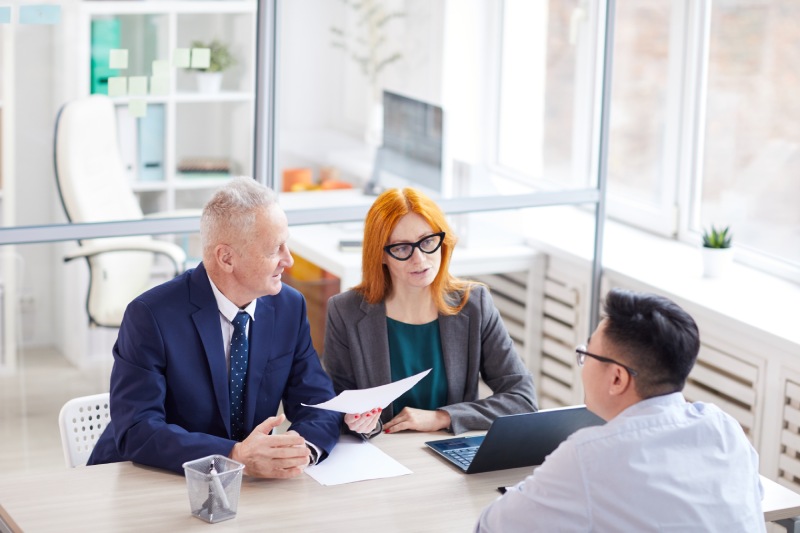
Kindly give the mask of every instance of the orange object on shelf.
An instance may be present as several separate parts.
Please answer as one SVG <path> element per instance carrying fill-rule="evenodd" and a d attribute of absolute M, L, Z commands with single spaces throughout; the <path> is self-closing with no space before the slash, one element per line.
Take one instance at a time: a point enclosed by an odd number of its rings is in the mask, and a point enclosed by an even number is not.
<path fill-rule="evenodd" d="M 282 173 L 282 192 L 288 192 L 313 188 L 313 174 L 311 168 L 292 168 L 290 169 L 284 169 Z"/>
<path fill-rule="evenodd" d="M 319 185 L 322 190 L 345 189 L 349 189 L 353 188 L 352 184 L 342 181 L 330 179 L 325 181 L 324 181 Z"/>

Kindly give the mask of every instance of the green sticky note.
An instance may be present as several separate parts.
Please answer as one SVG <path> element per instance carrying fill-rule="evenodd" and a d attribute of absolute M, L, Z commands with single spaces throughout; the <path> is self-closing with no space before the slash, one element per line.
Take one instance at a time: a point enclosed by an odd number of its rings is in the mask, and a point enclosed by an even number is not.
<path fill-rule="evenodd" d="M 155 76 L 169 76 L 169 62 L 165 60 L 154 60 L 152 63 L 152 74 L 155 78 Z"/>
<path fill-rule="evenodd" d="M 191 50 L 187 48 L 179 48 L 175 50 L 173 56 L 173 65 L 178 68 L 189 68 L 191 63 L 190 58 L 191 54 Z"/>
<path fill-rule="evenodd" d="M 191 51 L 191 68 L 202 69 L 209 68 L 210 64 L 210 48 L 193 48 Z"/>
<path fill-rule="evenodd" d="M 113 97 L 125 96 L 127 93 L 127 77 L 108 77 L 108 96 Z"/>
<path fill-rule="evenodd" d="M 131 117 L 146 117 L 146 110 L 147 106 L 145 101 L 141 99 L 131 99 L 128 105 L 128 110 Z"/>
<path fill-rule="evenodd" d="M 136 77 L 130 77 L 128 84 L 128 92 L 130 96 L 147 96 L 147 77 L 143 76 L 138 76 Z"/>
<path fill-rule="evenodd" d="M 150 95 L 167 95 L 169 92 L 169 77 L 162 75 L 160 76 L 152 76 L 150 79 Z"/>
<path fill-rule="evenodd" d="M 111 49 L 109 53 L 109 68 L 118 69 L 126 69 L 128 66 L 128 49 Z"/>

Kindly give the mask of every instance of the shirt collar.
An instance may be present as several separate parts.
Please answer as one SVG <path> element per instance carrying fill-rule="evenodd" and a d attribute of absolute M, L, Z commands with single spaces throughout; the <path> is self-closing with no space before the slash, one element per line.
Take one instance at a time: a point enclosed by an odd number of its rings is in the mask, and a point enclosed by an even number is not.
<path fill-rule="evenodd" d="M 251 320 L 255 321 L 255 311 L 257 303 L 257 300 L 255 299 L 243 309 L 241 309 L 228 299 L 216 286 L 210 276 L 207 276 L 216 300 L 219 312 L 231 323 L 240 310 L 247 312 Z"/>
<path fill-rule="evenodd" d="M 626 408 L 617 416 L 636 416 L 644 414 L 653 409 L 658 410 L 669 407 L 677 406 L 687 403 L 681 391 L 668 394 L 652 397 L 640 401 Z"/>

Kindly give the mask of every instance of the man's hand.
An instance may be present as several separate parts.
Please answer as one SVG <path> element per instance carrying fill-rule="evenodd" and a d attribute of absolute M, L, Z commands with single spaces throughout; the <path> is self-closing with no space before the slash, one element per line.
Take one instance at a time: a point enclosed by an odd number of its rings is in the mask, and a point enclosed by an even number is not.
<path fill-rule="evenodd" d="M 364 413 L 356 414 L 345 414 L 344 421 L 351 431 L 364 434 L 371 433 L 376 426 L 379 419 L 382 408 L 378 407 Z"/>
<path fill-rule="evenodd" d="M 448 428 L 451 422 L 450 415 L 446 411 L 440 410 L 431 411 L 405 407 L 402 411 L 391 420 L 384 424 L 384 433 L 394 433 L 405 430 L 428 431 L 435 431 Z"/>
<path fill-rule="evenodd" d="M 281 435 L 270 435 L 271 430 L 285 421 L 285 414 L 277 417 L 270 417 L 256 427 L 253 431 L 243 442 L 235 444 L 230 454 L 230 458 L 245 464 L 244 474 L 255 477 L 270 478 L 291 478 L 299 476 L 309 463 L 309 451 L 304 439 L 294 431 L 289 431 Z"/>

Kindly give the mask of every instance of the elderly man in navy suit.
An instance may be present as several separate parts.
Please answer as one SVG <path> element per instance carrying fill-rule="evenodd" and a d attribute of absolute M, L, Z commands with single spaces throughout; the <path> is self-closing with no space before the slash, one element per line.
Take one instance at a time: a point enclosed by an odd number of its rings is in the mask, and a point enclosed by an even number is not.
<path fill-rule="evenodd" d="M 221 454 L 245 464 L 245 473 L 254 477 L 289 478 L 300 475 L 305 467 L 325 458 L 335 445 L 340 431 L 340 414 L 300 405 L 323 402 L 334 396 L 333 387 L 312 345 L 304 298 L 295 290 L 282 284 L 281 273 L 294 263 L 287 247 L 288 223 L 271 190 L 248 178 L 237 178 L 216 192 L 204 208 L 201 220 L 203 262 L 197 267 L 137 297 L 127 308 L 113 352 L 114 360 L 110 386 L 111 422 L 100 438 L 87 464 L 97 464 L 127 460 L 182 473 L 182 463 L 211 454 Z M 273 435 L 272 430 L 283 422 L 286 415 L 292 423 L 287 432 Z M 285 415 L 276 416 L 282 401 Z"/>

